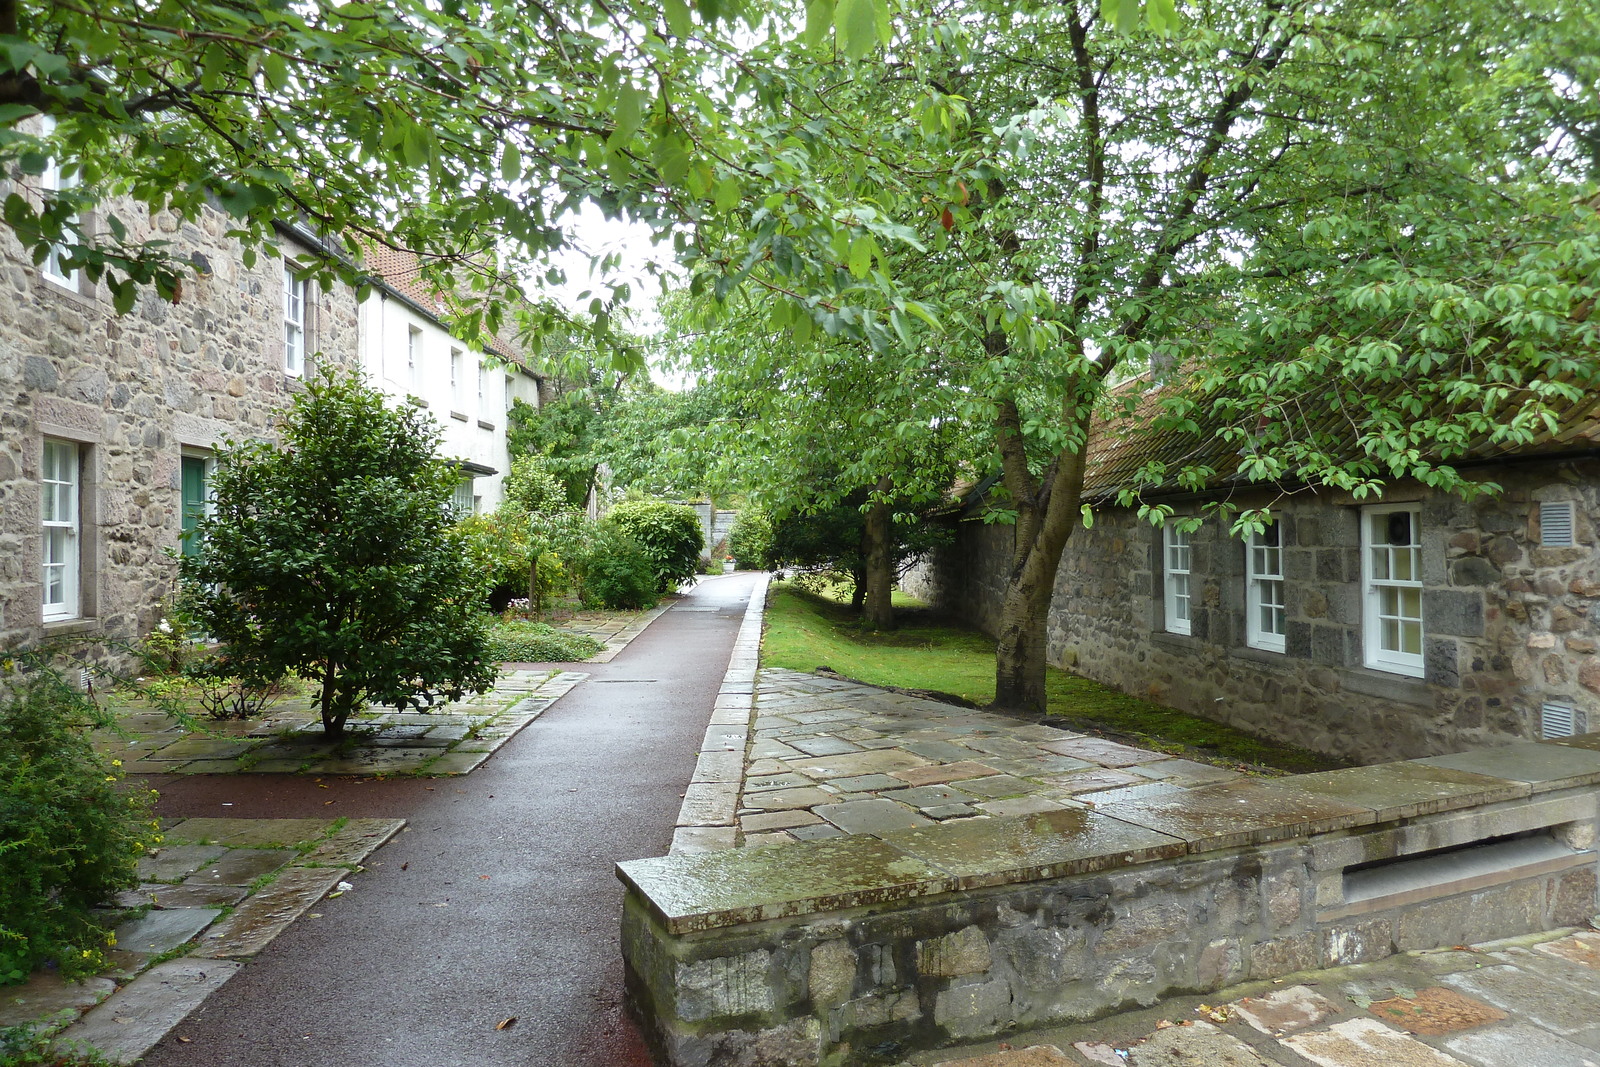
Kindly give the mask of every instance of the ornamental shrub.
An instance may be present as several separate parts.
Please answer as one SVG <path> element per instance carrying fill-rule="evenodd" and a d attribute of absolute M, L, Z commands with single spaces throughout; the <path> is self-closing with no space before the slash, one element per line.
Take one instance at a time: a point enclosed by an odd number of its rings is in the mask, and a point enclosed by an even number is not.
<path fill-rule="evenodd" d="M 740 511 L 729 533 L 727 544 L 729 554 L 734 557 L 736 568 L 763 570 L 768 568 L 768 559 L 773 537 L 773 526 L 768 513 L 752 506 L 748 506 Z"/>
<path fill-rule="evenodd" d="M 498 622 L 490 630 L 490 651 L 493 658 L 502 662 L 580 662 L 597 654 L 606 647 L 591 636 L 565 632 L 545 623 L 522 619 Z"/>
<path fill-rule="evenodd" d="M 704 549 L 704 535 L 699 516 L 692 507 L 662 501 L 641 500 L 620 502 L 608 512 L 602 525 L 610 525 L 625 532 L 639 543 L 652 565 L 657 594 L 671 592 L 698 573 L 700 555 Z"/>
<path fill-rule="evenodd" d="M 98 972 L 105 964 L 104 951 L 114 942 L 109 931 L 98 922 L 93 909 L 108 902 L 117 891 L 138 885 L 137 860 L 159 837 L 148 813 L 148 793 L 119 791 L 120 761 L 108 760 L 91 746 L 89 732 L 110 722 L 110 716 L 37 655 L 26 658 L 27 673 L 0 675 L 0 985 L 20 983 L 40 964 L 52 960 L 69 980 Z"/>
<path fill-rule="evenodd" d="M 585 605 L 617 609 L 642 609 L 652 607 L 659 601 L 657 572 L 653 561 L 639 542 L 618 526 L 601 522 L 594 527 L 590 541 L 582 556 L 582 598 Z"/>
<path fill-rule="evenodd" d="M 485 591 L 461 533 L 454 528 L 451 502 L 459 477 L 454 463 L 438 455 L 441 433 L 430 417 L 407 404 L 391 409 L 381 394 L 353 377 L 328 372 L 298 395 L 282 429 L 282 446 L 256 440 L 219 451 L 213 483 L 215 512 L 199 520 L 200 552 L 179 559 L 185 602 L 199 628 L 217 639 L 221 669 L 250 685 L 266 685 L 291 670 L 314 684 L 325 733 L 338 738 L 350 715 L 372 701 L 403 708 L 488 690 L 496 676 L 480 611 Z"/>

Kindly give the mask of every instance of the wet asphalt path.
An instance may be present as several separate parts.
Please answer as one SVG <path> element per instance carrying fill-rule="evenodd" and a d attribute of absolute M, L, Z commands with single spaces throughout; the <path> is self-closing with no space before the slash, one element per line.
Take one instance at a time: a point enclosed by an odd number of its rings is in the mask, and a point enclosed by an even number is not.
<path fill-rule="evenodd" d="M 664 854 L 754 578 L 736 575 L 702 584 L 607 664 L 585 666 L 592 675 L 466 778 L 388 781 L 251 776 L 211 776 L 164 780 L 159 812 L 166 816 L 407 818 L 408 829 L 372 856 L 349 894 L 321 902 L 249 963 L 145 1058 L 147 1067 L 453 1067 L 648 1067 L 652 1060 L 623 1008 L 618 935 L 621 889 L 612 872 L 615 861 Z"/>

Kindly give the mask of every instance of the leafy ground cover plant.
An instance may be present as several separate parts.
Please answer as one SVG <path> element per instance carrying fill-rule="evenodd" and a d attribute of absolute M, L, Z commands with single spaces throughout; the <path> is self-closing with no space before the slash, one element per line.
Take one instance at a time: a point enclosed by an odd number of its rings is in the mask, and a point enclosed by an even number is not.
<path fill-rule="evenodd" d="M 137 885 L 137 858 L 160 839 L 149 813 L 149 793 L 119 790 L 120 761 L 105 759 L 89 742 L 90 731 L 109 724 L 111 717 L 40 652 L 0 662 L 0 794 L 0 985 L 20 983 L 39 965 L 53 961 L 67 979 L 92 974 L 103 968 L 112 937 L 92 911 L 119 890 Z"/>
<path fill-rule="evenodd" d="M 489 645 L 491 658 L 503 662 L 580 662 L 598 654 L 605 646 L 589 635 L 564 632 L 546 623 L 523 619 L 512 619 L 494 624 L 490 630 Z"/>

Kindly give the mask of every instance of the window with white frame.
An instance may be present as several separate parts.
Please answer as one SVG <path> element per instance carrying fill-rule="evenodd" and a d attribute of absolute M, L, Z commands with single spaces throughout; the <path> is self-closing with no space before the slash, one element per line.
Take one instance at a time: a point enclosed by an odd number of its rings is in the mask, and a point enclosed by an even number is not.
<path fill-rule="evenodd" d="M 1424 676 L 1420 522 L 1420 511 L 1414 503 L 1370 507 L 1362 511 L 1363 618 L 1365 662 L 1371 668 L 1416 677 Z"/>
<path fill-rule="evenodd" d="M 51 245 L 41 267 L 42 276 L 55 283 L 76 291 L 80 283 L 80 273 L 77 269 L 67 270 L 63 267 L 66 253 L 62 244 Z M 41 187 L 47 196 L 75 187 L 79 183 L 76 173 L 64 175 L 57 160 L 51 157 L 41 175 Z M 57 124 L 52 116 L 42 116 L 42 133 L 47 136 L 54 132 Z M 79 218 L 75 213 L 68 221 L 71 226 L 79 225 Z"/>
<path fill-rule="evenodd" d="M 477 402 L 476 413 L 481 417 L 486 411 L 485 405 L 486 373 L 483 357 L 481 355 L 475 359 L 476 389 L 476 398 Z"/>
<path fill-rule="evenodd" d="M 454 409 L 459 411 L 463 408 L 464 378 L 464 354 L 461 349 L 453 348 L 450 351 L 450 385 L 452 402 Z"/>
<path fill-rule="evenodd" d="M 284 325 L 285 335 L 284 368 L 287 374 L 298 376 L 304 373 L 306 345 L 306 280 L 295 278 L 287 264 L 284 269 Z"/>
<path fill-rule="evenodd" d="M 1191 631 L 1191 570 L 1192 552 L 1189 532 L 1170 525 L 1163 527 L 1164 565 L 1164 614 L 1166 631 L 1188 635 Z"/>
<path fill-rule="evenodd" d="M 408 327 L 407 337 L 406 372 L 406 381 L 411 388 L 417 388 L 420 383 L 419 369 L 421 360 L 422 335 L 421 330 L 415 327 Z"/>
<path fill-rule="evenodd" d="M 1281 528 L 1275 521 L 1263 529 L 1250 533 L 1247 542 L 1247 644 L 1268 651 L 1281 652 L 1285 651 L 1286 618 L 1282 561 Z"/>
<path fill-rule="evenodd" d="M 475 514 L 477 510 L 475 506 L 475 497 L 473 493 L 473 480 L 470 476 L 458 482 L 452 498 L 452 505 L 458 517 Z"/>
<path fill-rule="evenodd" d="M 42 614 L 45 621 L 75 618 L 81 614 L 79 583 L 81 547 L 81 448 L 74 442 L 46 438 L 43 443 L 41 489 L 42 551 Z"/>

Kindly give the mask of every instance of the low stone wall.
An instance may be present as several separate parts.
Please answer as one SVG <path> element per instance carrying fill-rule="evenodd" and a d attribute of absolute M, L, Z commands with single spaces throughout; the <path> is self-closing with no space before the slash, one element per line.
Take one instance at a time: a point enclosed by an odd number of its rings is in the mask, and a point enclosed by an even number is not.
<path fill-rule="evenodd" d="M 1579 738 L 1268 781 L 1252 780 L 1128 800 L 1098 808 L 951 823 L 881 835 L 640 860 L 618 865 L 627 890 L 622 936 L 631 996 L 668 1064 L 890 1064 L 919 1049 L 1103 1015 L 1176 993 L 1207 991 L 1236 982 L 1574 924 L 1595 913 L 1600 733 Z"/>

